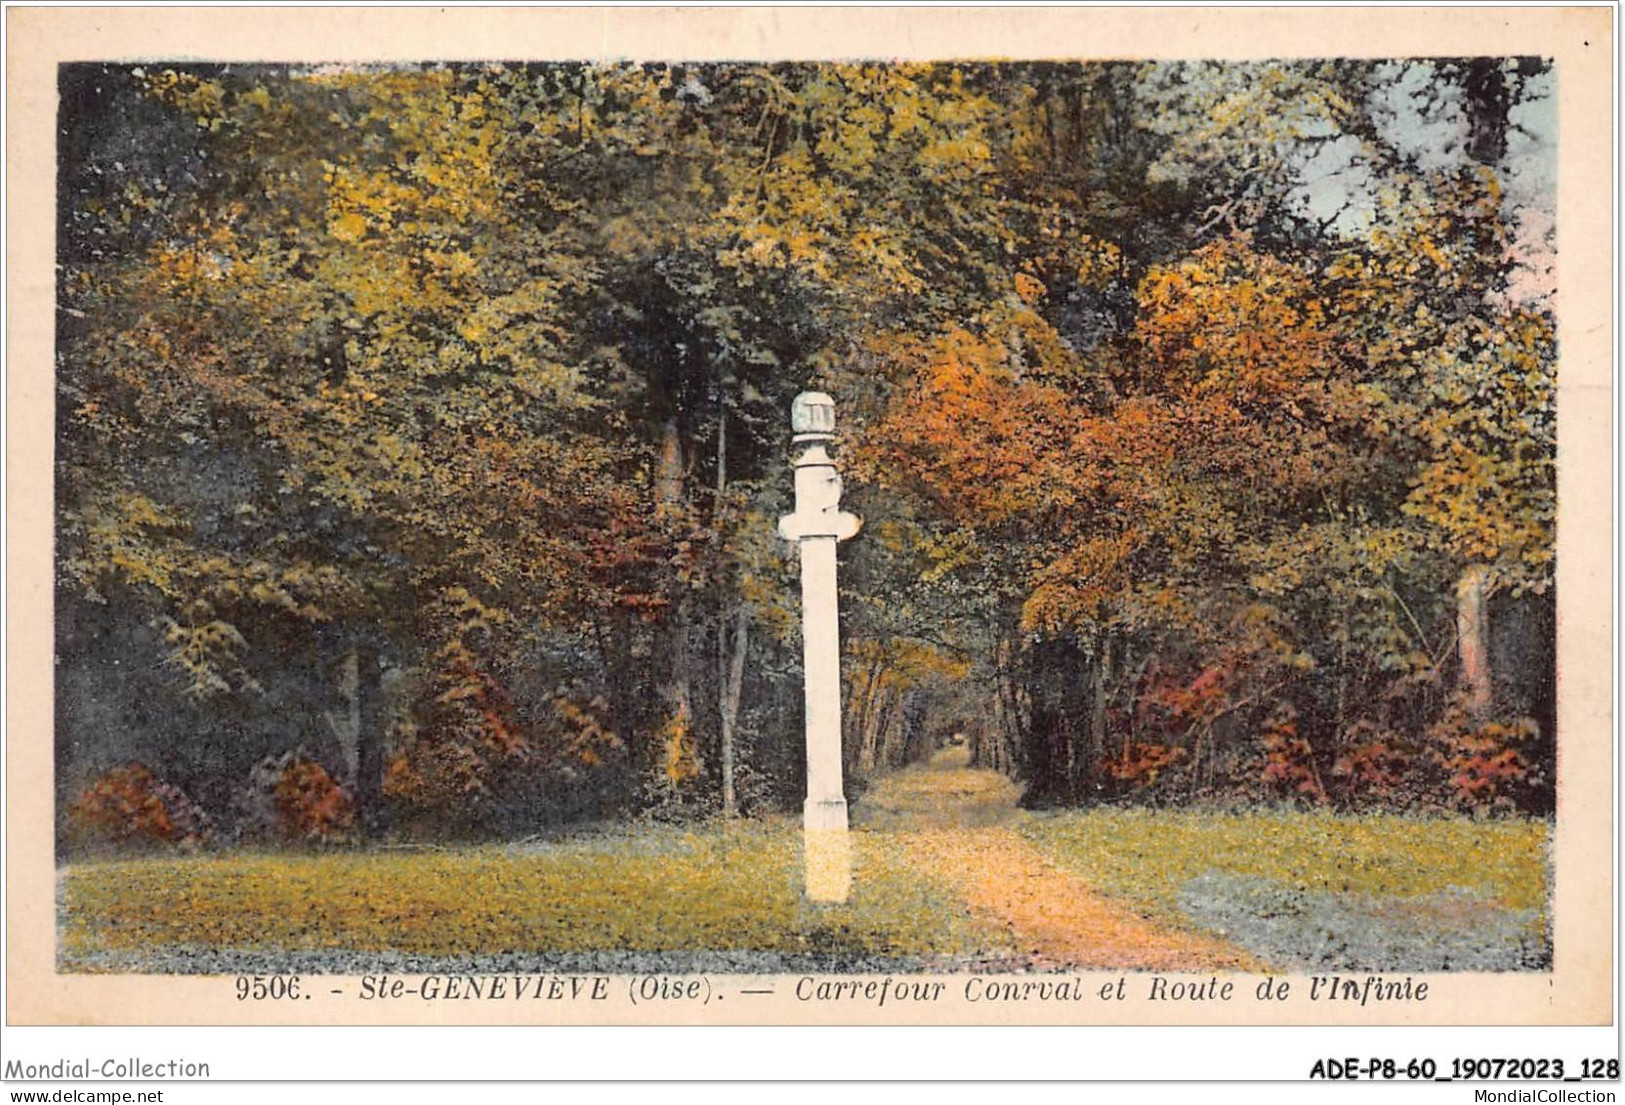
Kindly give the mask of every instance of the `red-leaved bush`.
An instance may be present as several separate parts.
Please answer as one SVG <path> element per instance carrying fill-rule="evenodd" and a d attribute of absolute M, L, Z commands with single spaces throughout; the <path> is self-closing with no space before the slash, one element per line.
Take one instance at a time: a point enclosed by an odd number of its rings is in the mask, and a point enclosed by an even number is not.
<path fill-rule="evenodd" d="M 296 758 L 284 770 L 275 790 L 276 805 L 283 834 L 292 838 L 325 842 L 345 838 L 354 826 L 356 814 L 348 792 L 335 781 L 323 766 L 310 759 Z"/>
<path fill-rule="evenodd" d="M 251 772 L 248 785 L 239 797 L 240 827 L 244 835 L 285 842 L 332 843 L 347 840 L 355 826 L 355 807 L 350 795 L 321 764 L 298 749 L 260 761 Z"/>
<path fill-rule="evenodd" d="M 1446 803 L 1461 809 L 1515 809 L 1527 791 L 1543 783 L 1526 750 L 1538 735 L 1538 726 L 1528 717 L 1508 721 L 1474 717 L 1455 703 L 1427 733 L 1436 762 L 1443 771 Z"/>
<path fill-rule="evenodd" d="M 1369 720 L 1362 719 L 1347 728 L 1343 736 L 1343 747 L 1332 768 L 1333 785 L 1342 801 L 1352 804 L 1371 804 L 1387 807 L 1404 807 L 1416 805 L 1421 797 L 1414 754 L 1399 735 Z"/>
<path fill-rule="evenodd" d="M 1297 714 L 1290 705 L 1283 705 L 1274 712 L 1264 726 L 1260 738 L 1264 753 L 1263 782 L 1273 791 L 1299 800 L 1318 801 L 1325 799 L 1325 790 L 1315 768 L 1311 746 L 1299 735 Z"/>
<path fill-rule="evenodd" d="M 506 790 L 533 760 L 533 748 L 516 719 L 512 702 L 502 682 L 478 666 L 471 652 L 455 642 L 441 651 L 442 666 L 432 674 L 428 695 L 416 723 L 401 739 L 386 765 L 383 789 L 385 796 L 417 810 L 435 810 L 458 818 L 475 817 Z"/>
<path fill-rule="evenodd" d="M 1107 769 L 1113 778 L 1126 786 L 1134 788 L 1154 785 L 1160 774 L 1185 758 L 1185 749 L 1144 742 L 1132 742 L 1124 749 L 1122 755 L 1109 763 Z"/>
<path fill-rule="evenodd" d="M 196 846 L 205 842 L 212 833 L 212 823 L 205 812 L 178 787 L 161 780 L 141 763 L 131 763 L 114 769 L 99 777 L 70 803 L 67 812 L 67 842 L 70 847 L 149 847 L 161 845 Z"/>

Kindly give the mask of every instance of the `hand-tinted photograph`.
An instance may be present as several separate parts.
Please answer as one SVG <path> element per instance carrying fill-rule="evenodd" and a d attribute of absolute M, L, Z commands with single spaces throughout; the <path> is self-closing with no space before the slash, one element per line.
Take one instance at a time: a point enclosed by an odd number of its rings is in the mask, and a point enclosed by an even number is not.
<path fill-rule="evenodd" d="M 1556 65 L 1539 56 L 1247 62 L 64 64 L 58 70 L 55 422 L 55 969 L 74 974 L 649 973 L 1528 972 L 1553 964 L 1551 840 L 1556 812 Z"/>

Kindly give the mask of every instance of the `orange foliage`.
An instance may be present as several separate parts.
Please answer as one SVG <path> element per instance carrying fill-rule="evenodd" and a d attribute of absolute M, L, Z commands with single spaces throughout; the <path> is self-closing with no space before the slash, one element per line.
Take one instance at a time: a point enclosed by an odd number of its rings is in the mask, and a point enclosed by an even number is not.
<path fill-rule="evenodd" d="M 1404 747 L 1398 735 L 1365 718 L 1353 724 L 1343 736 L 1344 749 L 1330 771 L 1335 785 L 1346 798 L 1366 799 L 1389 803 L 1404 797 L 1407 789 L 1413 790 L 1415 764 L 1410 750 Z"/>
<path fill-rule="evenodd" d="M 350 796 L 319 763 L 304 757 L 296 757 L 284 767 L 274 791 L 280 834 L 286 838 L 316 841 L 331 841 L 346 837 L 355 825 L 355 811 Z"/>
<path fill-rule="evenodd" d="M 472 652 L 455 642 L 441 651 L 442 668 L 435 676 L 438 692 L 428 704 L 421 724 L 385 765 L 384 795 L 416 805 L 466 813 L 503 787 L 505 774 L 530 762 L 532 750 L 529 742 L 514 720 L 512 702 L 496 677 L 476 667 Z"/>
<path fill-rule="evenodd" d="M 108 771 L 78 795 L 68 807 L 68 834 L 72 845 L 143 845 L 168 844 L 195 845 L 203 842 L 211 835 L 212 827 L 206 814 L 178 788 L 157 778 L 143 764 L 133 763 Z"/>
<path fill-rule="evenodd" d="M 1181 762 L 1185 757 L 1185 750 L 1181 747 L 1145 742 L 1131 742 L 1126 745 L 1120 758 L 1112 761 L 1106 767 L 1113 778 L 1131 787 L 1144 787 L 1154 785 L 1165 770 Z"/>
<path fill-rule="evenodd" d="M 1309 379 L 1324 373 L 1333 351 L 1333 334 L 1326 323 L 1326 313 L 1306 273 L 1278 259 L 1254 251 L 1246 234 L 1211 242 L 1177 266 L 1154 269 L 1139 285 L 1142 312 L 1136 329 L 1140 343 L 1159 382 L 1170 390 L 1218 394 L 1242 406 L 1273 403 L 1288 395 Z"/>
<path fill-rule="evenodd" d="M 1523 749 L 1539 734 L 1535 722 L 1524 717 L 1510 722 L 1474 718 L 1456 704 L 1427 732 L 1437 760 L 1445 773 L 1445 798 L 1451 804 L 1461 808 L 1513 808 L 1524 791 L 1541 782 L 1538 771 Z"/>
<path fill-rule="evenodd" d="M 1288 705 L 1276 711 L 1266 724 L 1260 738 L 1266 759 L 1262 779 L 1271 788 L 1297 798 L 1324 800 L 1326 793 L 1314 765 L 1312 751 L 1308 742 L 1299 736 L 1296 712 Z"/>
<path fill-rule="evenodd" d="M 1062 509 L 1068 481 L 1062 477 L 1066 442 L 1074 431 L 1079 413 L 1061 389 L 1025 379 L 1012 366 L 1012 351 L 999 341 L 957 326 L 933 341 L 903 347 L 897 354 L 913 375 L 905 395 L 895 400 L 888 416 L 870 435 L 871 444 L 883 452 L 874 468 L 883 485 L 890 474 L 904 473 L 922 483 L 954 521 L 976 525 L 994 525 L 1030 514 L 1036 509 Z"/>
<path fill-rule="evenodd" d="M 567 758 L 587 767 L 597 766 L 608 756 L 624 750 L 626 744 L 604 721 L 609 705 L 601 695 L 588 697 L 578 689 L 574 693 L 562 692 L 553 699 L 555 745 L 561 748 Z"/>
<path fill-rule="evenodd" d="M 662 775 L 666 783 L 675 788 L 699 776 L 701 769 L 698 749 L 687 704 L 683 702 L 659 732 L 663 753 Z"/>
<path fill-rule="evenodd" d="M 298 747 L 280 755 L 268 756 L 255 765 L 244 788 L 237 794 L 238 830 L 245 836 L 284 842 L 330 843 L 347 839 L 355 825 L 356 813 L 352 797 L 323 766 Z"/>

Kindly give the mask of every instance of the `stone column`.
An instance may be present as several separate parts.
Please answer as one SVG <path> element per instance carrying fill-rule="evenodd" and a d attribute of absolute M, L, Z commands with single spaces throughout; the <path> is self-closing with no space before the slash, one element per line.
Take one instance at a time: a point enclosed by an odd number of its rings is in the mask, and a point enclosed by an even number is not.
<path fill-rule="evenodd" d="M 797 396 L 792 407 L 796 512 L 779 519 L 779 533 L 786 539 L 798 542 L 801 567 L 807 759 L 807 795 L 804 807 L 806 897 L 815 902 L 842 902 L 850 892 L 851 866 L 847 811 L 842 778 L 840 655 L 835 545 L 857 534 L 861 520 L 839 510 L 842 483 L 827 449 L 834 436 L 834 403 L 826 394 L 811 392 Z"/>

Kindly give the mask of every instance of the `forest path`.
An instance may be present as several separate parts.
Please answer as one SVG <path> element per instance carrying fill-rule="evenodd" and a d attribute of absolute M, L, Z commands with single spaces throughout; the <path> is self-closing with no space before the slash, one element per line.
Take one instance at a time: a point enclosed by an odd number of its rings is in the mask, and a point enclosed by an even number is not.
<path fill-rule="evenodd" d="M 949 747 L 925 762 L 880 778 L 853 810 L 859 826 L 895 833 L 912 859 L 950 884 L 972 910 L 1003 925 L 1038 966 L 1184 971 L 1255 970 L 1260 966 L 1249 954 L 1221 940 L 1165 927 L 1106 899 L 1082 880 L 1062 870 L 1011 825 L 1024 814 L 1017 805 L 1021 788 L 998 772 L 969 767 L 966 749 Z"/>

